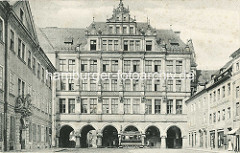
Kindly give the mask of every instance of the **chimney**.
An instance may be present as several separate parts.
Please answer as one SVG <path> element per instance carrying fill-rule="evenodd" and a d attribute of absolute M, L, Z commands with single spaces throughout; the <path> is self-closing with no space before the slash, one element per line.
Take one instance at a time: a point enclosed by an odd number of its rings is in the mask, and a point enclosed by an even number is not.
<path fill-rule="evenodd" d="M 174 31 L 174 32 L 180 39 L 180 31 Z"/>

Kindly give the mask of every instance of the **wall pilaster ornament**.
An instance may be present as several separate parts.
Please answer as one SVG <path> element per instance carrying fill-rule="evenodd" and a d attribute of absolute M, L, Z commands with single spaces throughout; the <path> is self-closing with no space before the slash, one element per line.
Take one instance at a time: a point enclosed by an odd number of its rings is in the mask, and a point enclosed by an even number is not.
<path fill-rule="evenodd" d="M 25 98 L 24 98 L 21 96 L 17 97 L 17 99 L 15 105 L 15 111 L 16 113 L 20 113 L 21 115 L 20 119 L 22 127 L 20 128 L 25 129 L 29 126 L 28 125 L 29 116 L 33 115 L 32 114 L 32 108 L 31 110 L 32 105 L 31 100 L 32 102 L 30 94 L 27 94 Z"/>
<path fill-rule="evenodd" d="M 101 103 L 102 103 L 102 96 L 98 96 L 98 102 Z"/>
<path fill-rule="evenodd" d="M 123 97 L 121 95 L 119 98 L 120 103 L 123 103 Z"/>
<path fill-rule="evenodd" d="M 146 97 L 144 96 L 142 96 L 141 101 L 141 103 L 144 103 L 146 99 Z"/>

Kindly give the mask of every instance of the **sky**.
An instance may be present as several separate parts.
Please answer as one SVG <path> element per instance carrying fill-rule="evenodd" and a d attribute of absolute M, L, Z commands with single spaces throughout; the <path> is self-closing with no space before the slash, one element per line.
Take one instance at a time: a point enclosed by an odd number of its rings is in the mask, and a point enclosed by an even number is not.
<path fill-rule="evenodd" d="M 181 31 L 180 37 L 186 43 L 188 39 L 192 39 L 194 46 L 198 68 L 199 69 L 205 69 L 212 70 L 221 68 L 230 59 L 229 56 L 240 47 L 240 0 L 147 0 L 123 0 L 124 6 L 128 7 L 129 5 L 131 17 L 135 16 L 137 21 L 142 22 L 146 22 L 149 17 L 151 26 L 158 29 L 172 29 L 175 31 Z M 30 0 L 30 3 L 36 26 L 41 28 L 48 27 L 71 28 L 85 28 L 91 24 L 94 16 L 95 21 L 104 21 L 112 16 L 113 8 L 118 6 L 120 0 L 77 0 L 73 1 L 67 0 Z"/>

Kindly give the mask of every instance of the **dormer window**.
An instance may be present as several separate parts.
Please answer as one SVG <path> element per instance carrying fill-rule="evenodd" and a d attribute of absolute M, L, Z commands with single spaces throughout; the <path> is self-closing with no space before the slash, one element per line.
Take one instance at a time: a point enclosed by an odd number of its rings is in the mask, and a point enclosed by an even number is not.
<path fill-rule="evenodd" d="M 92 51 L 96 51 L 96 40 L 90 40 L 90 50 Z"/>
<path fill-rule="evenodd" d="M 22 23 L 23 21 L 23 19 L 24 13 L 22 9 L 20 9 L 20 19 Z"/>
<path fill-rule="evenodd" d="M 152 41 L 146 41 L 146 51 L 151 51 L 152 49 Z"/>

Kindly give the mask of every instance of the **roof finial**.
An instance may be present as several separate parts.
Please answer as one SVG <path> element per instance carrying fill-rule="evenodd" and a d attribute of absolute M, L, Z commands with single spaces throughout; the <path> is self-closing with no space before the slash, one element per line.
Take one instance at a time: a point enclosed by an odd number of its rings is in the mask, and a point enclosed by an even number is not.
<path fill-rule="evenodd" d="M 95 17 L 93 15 L 93 24 L 95 21 Z"/>
<path fill-rule="evenodd" d="M 122 7 L 123 7 L 123 3 L 122 0 L 120 0 L 119 6 Z"/>
<path fill-rule="evenodd" d="M 147 26 L 148 24 L 148 15 L 147 17 Z"/>

